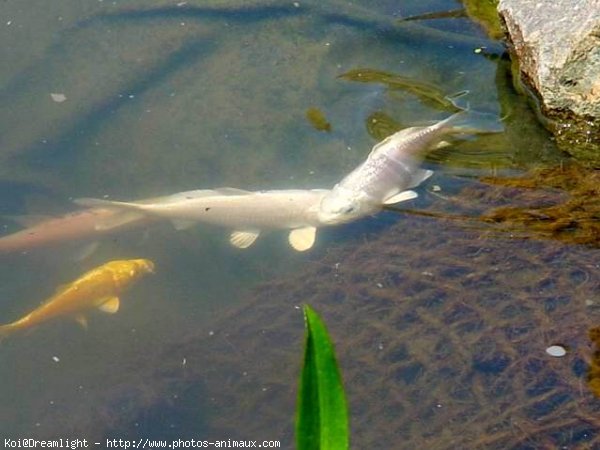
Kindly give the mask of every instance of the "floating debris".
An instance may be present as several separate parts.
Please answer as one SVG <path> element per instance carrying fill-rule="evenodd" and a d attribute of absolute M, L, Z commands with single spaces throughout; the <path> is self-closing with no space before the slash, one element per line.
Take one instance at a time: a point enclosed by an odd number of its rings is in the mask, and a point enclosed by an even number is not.
<path fill-rule="evenodd" d="M 306 112 L 306 117 L 313 127 L 318 130 L 321 131 L 331 132 L 332 128 L 331 124 L 327 120 L 323 112 L 315 107 L 310 107 Z"/>
<path fill-rule="evenodd" d="M 62 93 L 51 93 L 50 95 L 53 101 L 57 103 L 61 103 L 66 101 L 67 99 L 66 95 Z"/>
<path fill-rule="evenodd" d="M 561 357 L 565 356 L 567 352 L 565 347 L 564 347 L 560 345 L 553 345 L 546 348 L 546 353 L 551 356 L 556 357 Z"/>

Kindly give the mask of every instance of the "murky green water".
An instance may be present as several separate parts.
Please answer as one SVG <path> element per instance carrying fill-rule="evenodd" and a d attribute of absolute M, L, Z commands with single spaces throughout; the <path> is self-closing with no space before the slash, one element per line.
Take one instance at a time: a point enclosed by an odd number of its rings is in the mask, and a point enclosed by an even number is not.
<path fill-rule="evenodd" d="M 372 145 L 394 128 L 447 118 L 451 111 L 437 99 L 466 90 L 470 108 L 503 116 L 506 133 L 469 140 L 432 153 L 426 164 L 436 172 L 410 210 L 477 217 L 497 206 L 518 206 L 532 199 L 521 192 L 488 192 L 479 177 L 518 175 L 536 167 L 557 167 L 564 159 L 521 96 L 512 89 L 509 63 L 503 56 L 503 47 L 467 18 L 398 23 L 398 17 L 457 8 L 454 1 L 369 2 L 77 1 L 6 0 L 0 4 L 0 214 L 60 214 L 73 209 L 70 198 L 89 196 L 137 199 L 192 189 L 225 186 L 253 189 L 329 187 L 365 158 Z M 145 257 L 155 261 L 158 272 L 123 295 L 122 311 L 115 315 L 94 314 L 87 332 L 68 321 L 58 321 L 2 342 L 0 349 L 0 437 L 77 438 L 197 437 L 290 440 L 275 421 L 293 417 L 293 407 L 278 409 L 256 425 L 232 415 L 228 429 L 223 403 L 241 411 L 258 400 L 233 381 L 249 368 L 248 355 L 265 355 L 263 366 L 282 355 L 238 337 L 265 325 L 251 307 L 264 287 L 274 305 L 272 282 L 282 280 L 288 303 L 310 301 L 301 275 L 335 263 L 338 256 L 377 242 L 415 215 L 389 213 L 319 233 L 316 247 L 306 255 L 292 252 L 283 233 L 273 232 L 245 251 L 230 248 L 226 231 L 202 226 L 179 233 L 164 223 L 107 238 L 90 258 L 77 263 L 69 246 L 1 257 L 0 300 L 2 323 L 16 319 L 53 293 L 57 286 L 110 259 Z M 598 296 L 598 249 L 550 240 L 553 234 L 530 234 L 539 257 L 555 251 L 570 261 L 585 261 L 585 293 L 564 282 L 554 287 L 553 295 L 581 308 L 586 297 L 593 304 Z M 535 259 L 521 266 L 524 280 L 477 278 L 463 292 L 439 284 L 437 299 L 452 305 L 478 290 L 484 295 L 505 290 L 511 293 L 544 276 L 545 261 Z M 427 246 L 466 246 L 461 225 L 433 217 L 413 240 Z M 411 421 L 411 408 L 434 402 L 433 387 L 422 386 L 408 404 L 369 423 L 371 429 L 394 427 L 398 421 Z M 547 321 L 528 322 L 524 332 L 538 345 L 523 351 L 543 364 L 572 364 L 570 359 L 548 361 L 543 347 L 555 338 L 537 328 Z M 183 374 L 174 369 L 173 348 L 193 349 L 198 355 L 185 353 L 186 362 L 200 361 L 222 383 L 205 381 L 199 368 Z M 587 329 L 597 323 L 597 310 L 591 308 L 584 323 L 567 323 L 581 332 L 573 338 L 573 352 L 589 350 Z M 525 248 L 505 232 L 493 237 L 493 251 L 507 259 Z M 217 327 L 232 334 L 233 357 L 202 341 Z M 397 442 L 421 442 L 414 436 L 427 436 L 427 415 L 419 415 L 419 426 L 399 428 Z M 280 390 L 261 402 L 277 404 L 278 395 L 293 396 L 296 379 L 272 371 Z M 488 429 L 463 410 L 473 441 L 485 444 Z M 297 342 L 279 350 L 294 359 L 301 337 L 301 317 L 293 317 L 294 325 L 280 320 L 281 329 L 298 329 Z M 451 272 L 456 268 L 441 256 L 417 270 L 434 274 Z M 355 423 L 380 401 L 349 389 L 363 404 L 354 414 Z M 369 362 L 369 376 L 378 381 L 389 369 L 389 358 Z M 341 76 L 360 69 L 386 75 L 363 83 Z M 550 442 L 587 442 L 599 433 L 596 418 L 585 435 Z M 570 382 L 580 384 L 582 393 L 594 408 L 594 397 L 586 388 L 584 371 L 577 371 Z M 360 307 L 340 304 L 330 317 L 366 314 Z M 430 436 L 427 448 L 452 448 L 452 427 L 435 446 Z M 396 256 L 374 253 L 371 264 L 394 265 Z M 423 345 L 411 349 L 410 354 L 424 353 L 443 356 L 443 349 Z M 465 390 L 486 391 L 473 377 L 462 378 Z M 181 391 L 164 387 L 166 377 L 177 385 L 179 375 L 187 381 Z M 477 223 L 474 242 L 489 235 L 486 224 Z M 492 384 L 497 373 L 494 360 L 483 367 Z M 397 388 L 397 379 L 380 384 L 385 392 Z M 453 378 L 450 373 L 434 388 L 442 391 Z M 461 255 L 467 268 L 482 263 Z M 341 342 L 349 339 L 339 328 L 333 338 Z M 409 326 L 409 317 L 397 321 L 398 330 Z M 328 276 L 314 282 L 315 289 L 330 282 Z M 239 436 L 219 435 L 220 430 L 237 430 Z M 414 268 L 403 264 L 394 269 L 401 274 Z M 519 306 L 519 298 L 507 296 L 503 301 Z M 63 94 L 67 100 L 57 103 L 50 94 Z M 360 436 L 352 436 L 357 448 L 364 448 Z M 470 341 L 457 330 L 452 339 Z M 344 279 L 349 289 L 361 279 Z M 349 370 L 361 371 L 358 363 L 347 363 Z M 560 275 L 578 269 L 562 265 Z M 18 228 L 7 218 L 7 232 Z M 408 260 L 419 256 L 413 245 Z M 375 341 L 366 335 L 357 345 Z M 599 220 L 593 211 L 585 220 Z"/>

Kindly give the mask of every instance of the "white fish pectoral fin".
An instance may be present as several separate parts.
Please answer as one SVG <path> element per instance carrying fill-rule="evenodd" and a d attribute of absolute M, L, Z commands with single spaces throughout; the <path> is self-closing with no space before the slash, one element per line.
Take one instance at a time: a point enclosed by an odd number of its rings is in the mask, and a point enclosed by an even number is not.
<path fill-rule="evenodd" d="M 82 314 L 78 314 L 80 315 L 76 315 L 75 318 L 76 322 L 84 329 L 87 330 L 88 328 L 88 323 L 87 318 Z"/>
<path fill-rule="evenodd" d="M 316 236 L 316 227 L 306 227 L 293 230 L 289 233 L 288 239 L 291 246 L 296 250 L 301 252 L 310 249 L 314 244 Z"/>
<path fill-rule="evenodd" d="M 197 224 L 197 222 L 196 221 L 181 219 L 172 219 L 171 221 L 175 229 L 179 231 L 183 230 L 188 229 Z"/>
<path fill-rule="evenodd" d="M 102 311 L 111 314 L 112 314 L 116 313 L 119 309 L 120 305 L 120 301 L 118 297 L 110 297 L 106 299 L 97 307 Z"/>
<path fill-rule="evenodd" d="M 418 197 L 418 195 L 415 191 L 409 190 L 407 190 L 394 195 L 386 199 L 384 202 L 385 205 L 389 205 L 409 200 L 413 199 Z"/>
<path fill-rule="evenodd" d="M 250 247 L 256 240 L 260 234 L 260 231 L 233 231 L 230 236 L 230 241 L 231 245 L 235 246 L 235 247 L 244 249 Z"/>

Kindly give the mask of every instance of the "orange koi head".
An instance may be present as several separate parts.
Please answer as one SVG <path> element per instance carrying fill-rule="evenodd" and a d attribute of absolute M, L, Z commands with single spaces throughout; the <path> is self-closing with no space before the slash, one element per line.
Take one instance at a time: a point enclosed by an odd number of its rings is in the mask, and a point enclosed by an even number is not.
<path fill-rule="evenodd" d="M 154 273 L 154 264 L 151 260 L 145 259 L 134 259 L 130 260 L 118 260 L 109 262 L 105 266 L 106 270 L 110 271 L 116 287 L 119 289 L 124 287 L 135 281 L 146 274 L 150 273 Z"/>

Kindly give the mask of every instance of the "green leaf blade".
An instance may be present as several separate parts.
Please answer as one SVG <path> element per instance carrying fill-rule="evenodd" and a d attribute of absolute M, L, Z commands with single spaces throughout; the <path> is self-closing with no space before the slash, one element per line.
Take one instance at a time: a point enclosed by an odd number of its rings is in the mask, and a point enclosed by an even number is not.
<path fill-rule="evenodd" d="M 348 410 L 342 382 L 333 346 L 323 321 L 313 309 L 305 305 L 304 310 L 306 333 L 304 363 L 301 375 L 297 410 L 296 437 L 298 450 L 347 450 L 349 445 Z"/>

